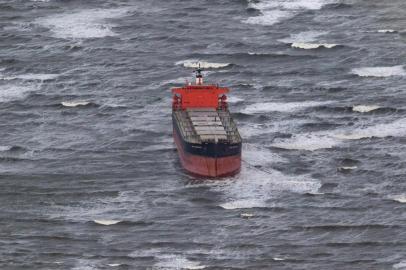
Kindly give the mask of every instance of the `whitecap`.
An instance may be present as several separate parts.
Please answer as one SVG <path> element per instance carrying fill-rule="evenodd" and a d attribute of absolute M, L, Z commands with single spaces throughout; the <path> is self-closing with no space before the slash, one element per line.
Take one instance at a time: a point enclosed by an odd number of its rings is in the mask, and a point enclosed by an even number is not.
<path fill-rule="evenodd" d="M 244 22 L 248 24 L 257 24 L 267 26 L 273 25 L 280 22 L 285 19 L 287 19 L 293 16 L 294 15 L 293 13 L 289 11 L 277 10 L 269 10 L 267 11 L 262 11 L 262 14 L 257 16 L 249 18 L 242 22 Z"/>
<path fill-rule="evenodd" d="M 301 134 L 297 134 L 290 138 L 286 139 L 278 139 L 271 145 L 274 147 L 291 150 L 302 150 L 313 151 L 321 149 L 329 149 L 334 147 L 340 143 L 340 141 L 333 137 L 321 132 L 320 133 L 314 132 L 316 133 Z"/>
<path fill-rule="evenodd" d="M 364 113 L 376 110 L 382 107 L 375 105 L 356 105 L 358 106 L 353 106 L 352 110 L 356 112 L 359 112 Z"/>
<path fill-rule="evenodd" d="M 49 28 L 56 38 L 73 39 L 99 38 L 118 35 L 111 30 L 114 25 L 106 22 L 106 20 L 125 16 L 129 11 L 128 9 L 120 8 L 114 9 L 93 9 L 81 10 L 74 12 L 58 14 L 38 19 L 36 22 L 42 26 Z"/>
<path fill-rule="evenodd" d="M 114 225 L 123 221 L 119 220 L 103 220 L 99 219 L 101 220 L 92 220 L 96 223 L 102 225 L 108 226 L 110 225 Z"/>
<path fill-rule="evenodd" d="M 330 104 L 331 102 L 309 101 L 305 101 L 301 102 L 274 102 L 256 103 L 248 106 L 240 112 L 247 114 L 263 113 L 270 112 L 293 112 L 305 109 L 311 107 L 315 107 Z"/>
<path fill-rule="evenodd" d="M 178 255 L 160 255 L 156 258 L 160 261 L 154 265 L 155 267 L 167 269 L 188 269 L 192 270 L 203 269 L 207 267 L 203 265 L 202 265 L 198 262 L 192 261 L 182 256 Z"/>
<path fill-rule="evenodd" d="M 188 68 L 198 68 L 200 63 L 200 67 L 204 69 L 215 69 L 222 68 L 226 67 L 230 65 L 230 63 L 219 63 L 203 61 L 198 60 L 194 59 L 187 59 L 189 60 L 184 60 L 176 62 L 175 65 L 181 65 Z"/>
<path fill-rule="evenodd" d="M 283 261 L 286 259 L 278 257 L 273 257 L 273 260 L 276 261 Z"/>
<path fill-rule="evenodd" d="M 244 99 L 239 97 L 233 96 L 229 96 L 228 98 L 227 96 L 227 101 L 230 103 L 237 103 L 243 101 L 244 101 Z"/>
<path fill-rule="evenodd" d="M 393 29 L 380 29 L 376 31 L 379 33 L 396 33 L 397 31 Z"/>
<path fill-rule="evenodd" d="M 358 128 L 353 130 L 353 131 L 341 134 L 335 134 L 334 137 L 345 140 L 357 140 L 365 138 L 369 138 L 373 137 L 382 138 L 390 136 L 397 137 L 402 137 L 406 136 L 406 119 L 400 119 L 390 123 L 378 124 L 371 126 L 363 128 Z"/>
<path fill-rule="evenodd" d="M 9 84 L 4 85 L 0 86 L 0 102 L 5 102 L 22 99 L 26 97 L 29 93 L 30 92 L 37 90 L 37 86 L 29 85 Z"/>
<path fill-rule="evenodd" d="M 319 31 L 306 31 L 298 33 L 294 34 L 291 34 L 290 37 L 289 37 L 277 40 L 284 43 L 298 43 L 302 42 L 305 43 L 309 43 L 317 41 L 318 37 L 319 37 L 328 33 L 327 32 Z"/>
<path fill-rule="evenodd" d="M 389 199 L 402 203 L 406 203 L 406 194 L 399 194 L 401 195 L 397 195 L 389 196 Z"/>
<path fill-rule="evenodd" d="M 370 67 L 356 68 L 352 69 L 352 73 L 357 75 L 361 77 L 380 77 L 401 76 L 406 76 L 406 72 L 401 64 L 397 66 L 387 67 Z"/>
<path fill-rule="evenodd" d="M 323 47 L 328 49 L 333 48 L 337 46 L 337 44 L 317 43 L 293 43 L 292 42 L 291 47 L 295 48 L 306 49 L 316 49 L 321 48 Z"/>
<path fill-rule="evenodd" d="M 287 160 L 283 158 L 279 155 L 263 147 L 257 145 L 246 143 L 244 143 L 243 146 L 242 153 L 244 161 L 249 162 L 250 165 L 257 166 L 264 166 L 268 165 L 272 163 L 281 162 L 286 162 Z"/>
<path fill-rule="evenodd" d="M 121 265 L 122 264 L 115 263 L 111 263 L 113 264 L 106 264 L 109 266 L 113 267 L 117 267 Z"/>
<path fill-rule="evenodd" d="M 398 263 L 393 265 L 394 270 L 395 269 L 399 269 L 404 270 L 406 269 L 406 260 L 404 260 Z"/>
<path fill-rule="evenodd" d="M 288 1 L 284 0 L 279 0 L 277 1 L 273 1 L 271 2 L 273 5 L 287 9 L 292 9 L 296 10 L 300 9 L 317 10 L 321 9 L 321 8 L 327 4 L 332 3 L 335 1 L 321 0 L 292 0 Z"/>
<path fill-rule="evenodd" d="M 0 79 L 5 80 L 13 80 L 17 79 L 26 80 L 40 80 L 38 81 L 52 80 L 58 77 L 60 75 L 58 74 L 39 74 L 27 73 L 29 74 L 14 75 L 4 76 L 0 76 Z"/>
<path fill-rule="evenodd" d="M 62 105 L 66 107 L 70 107 L 85 106 L 90 104 L 90 102 L 86 101 L 65 101 L 60 103 L 62 104 Z"/>
<path fill-rule="evenodd" d="M 223 193 L 225 198 L 225 203 L 220 204 L 219 206 L 226 210 L 258 208 L 275 207 L 276 205 L 268 200 L 277 196 L 282 192 L 304 193 L 317 193 L 322 184 L 318 181 L 304 176 L 292 176 L 286 175 L 269 167 L 265 167 L 260 169 L 249 165 L 244 161 L 240 174 L 219 183 L 215 186 L 209 186 L 217 192 Z"/>
<path fill-rule="evenodd" d="M 11 150 L 12 146 L 4 146 L 0 145 L 0 152 L 3 152 Z"/>
<path fill-rule="evenodd" d="M 170 84 L 180 85 L 187 84 L 187 79 L 186 79 L 182 77 L 174 79 L 172 79 L 163 81 L 159 83 L 159 86 L 162 86 Z"/>
<path fill-rule="evenodd" d="M 237 209 L 259 208 L 261 208 L 267 207 L 265 201 L 254 199 L 245 199 L 241 200 L 237 200 L 224 203 L 219 205 L 221 207 L 224 209 L 230 210 Z"/>
<path fill-rule="evenodd" d="M 278 0 L 274 1 L 259 1 L 261 2 L 253 1 L 249 1 L 249 7 L 259 10 L 261 13 L 261 15 L 251 17 L 243 21 L 244 22 L 250 24 L 273 25 L 282 21 L 290 18 L 294 16 L 304 10 L 314 10 L 321 9 L 325 5 L 334 2 L 329 0 L 292 0 L 288 1 L 282 0 Z"/>
<path fill-rule="evenodd" d="M 240 217 L 245 218 L 249 218 L 254 217 L 254 214 L 250 213 L 242 213 L 241 212 Z"/>
<path fill-rule="evenodd" d="M 341 166 L 343 167 L 339 167 L 336 169 L 341 170 L 353 170 L 359 168 L 356 166 Z"/>

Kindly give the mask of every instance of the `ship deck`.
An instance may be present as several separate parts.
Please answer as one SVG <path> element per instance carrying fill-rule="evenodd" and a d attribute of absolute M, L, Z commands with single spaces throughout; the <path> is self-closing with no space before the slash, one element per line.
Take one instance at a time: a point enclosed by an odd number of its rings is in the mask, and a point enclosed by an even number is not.
<path fill-rule="evenodd" d="M 220 141 L 232 143 L 241 143 L 241 138 L 237 128 L 228 110 L 217 110 L 213 108 L 189 108 L 185 110 L 176 110 L 173 112 L 173 116 L 178 124 L 179 129 L 182 134 L 182 137 L 191 143 L 213 142 L 218 142 Z"/>

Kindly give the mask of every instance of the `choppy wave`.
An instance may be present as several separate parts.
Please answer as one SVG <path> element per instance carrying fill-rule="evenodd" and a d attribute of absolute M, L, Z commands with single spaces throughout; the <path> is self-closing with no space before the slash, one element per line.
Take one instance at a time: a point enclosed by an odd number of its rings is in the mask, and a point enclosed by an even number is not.
<path fill-rule="evenodd" d="M 380 77 L 401 76 L 406 76 L 406 72 L 401 64 L 397 66 L 387 67 L 373 67 L 353 68 L 352 73 L 357 75 L 361 77 Z"/>
<path fill-rule="evenodd" d="M 389 196 L 389 199 L 402 203 L 406 203 L 406 194 L 400 194 L 402 195 L 397 195 Z"/>
<path fill-rule="evenodd" d="M 290 36 L 286 38 L 280 39 L 277 41 L 284 43 L 298 43 L 302 42 L 305 43 L 309 43 L 317 41 L 320 36 L 327 34 L 327 32 L 321 31 L 317 31 L 311 30 L 313 31 L 305 31 L 298 33 L 294 34 L 290 34 Z"/>
<path fill-rule="evenodd" d="M 376 138 L 382 138 L 391 136 L 396 137 L 406 137 L 406 119 L 400 119 L 390 123 L 378 124 L 366 127 L 360 127 L 351 129 L 347 131 L 342 131 L 338 130 L 332 131 L 324 131 L 308 133 L 296 134 L 290 138 L 284 139 L 276 139 L 274 143 L 270 144 L 274 147 L 292 150 L 303 150 L 314 151 L 320 149 L 328 149 L 339 145 L 348 140 L 357 140 L 375 137 Z"/>
<path fill-rule="evenodd" d="M 200 63 L 200 67 L 206 69 L 217 69 L 226 67 L 230 65 L 230 63 L 219 63 L 203 61 L 198 60 L 194 59 L 187 59 L 189 60 L 184 60 L 176 62 L 175 64 L 177 65 L 181 65 L 188 68 L 198 68 Z"/>
<path fill-rule="evenodd" d="M 380 29 L 376 32 L 381 33 L 397 33 L 397 31 L 393 29 Z"/>
<path fill-rule="evenodd" d="M 255 208 L 260 208 L 267 207 L 267 205 L 265 201 L 263 201 L 253 198 L 255 199 L 247 199 L 232 201 L 218 205 L 224 209 L 230 210 L 235 209 Z"/>
<path fill-rule="evenodd" d="M 30 81 L 28 80 L 37 80 L 41 81 L 52 80 L 58 77 L 60 75 L 58 74 L 38 74 L 28 73 L 30 74 L 12 75 L 7 75 L 9 76 L 4 75 L 0 75 L 0 79 L 5 80 L 13 80 L 18 79 Z"/>
<path fill-rule="evenodd" d="M 117 224 L 121 222 L 120 220 L 93 220 L 94 222 L 98 224 L 107 226 L 112 225 L 113 225 Z"/>
<path fill-rule="evenodd" d="M 257 16 L 248 18 L 244 22 L 248 24 L 256 24 L 268 26 L 278 23 L 284 19 L 285 19 L 289 18 L 293 16 L 293 13 L 289 11 L 277 10 L 269 10 L 267 11 L 262 11 L 262 15 Z"/>
<path fill-rule="evenodd" d="M 341 166 L 343 167 L 339 167 L 336 169 L 341 170 L 354 170 L 358 168 L 357 166 Z"/>
<path fill-rule="evenodd" d="M 242 98 L 231 95 L 231 96 L 228 97 L 227 100 L 229 103 L 237 103 L 245 100 Z"/>
<path fill-rule="evenodd" d="M 66 107 L 73 107 L 82 106 L 86 106 L 92 103 L 88 101 L 63 101 L 65 102 L 61 102 L 61 106 L 62 105 Z"/>
<path fill-rule="evenodd" d="M 96 9 L 82 10 L 74 12 L 61 14 L 52 15 L 48 17 L 38 19 L 36 22 L 41 25 L 50 29 L 55 37 L 66 39 L 75 39 L 98 38 L 117 35 L 112 29 L 114 24 L 106 22 L 106 20 L 125 16 L 130 10 L 123 8 L 117 8 L 115 9 Z"/>
<path fill-rule="evenodd" d="M 406 260 L 404 260 L 400 262 L 393 265 L 393 268 L 396 269 L 405 270 L 406 268 Z"/>
<path fill-rule="evenodd" d="M 213 188 L 217 191 L 223 193 L 227 200 L 218 206 L 228 210 L 237 209 L 260 208 L 275 207 L 275 205 L 267 201 L 276 196 L 282 192 L 305 193 L 317 194 L 321 184 L 318 180 L 312 179 L 305 176 L 289 176 L 272 169 L 268 166 L 264 166 L 263 168 L 257 168 L 250 165 L 249 164 L 254 161 L 243 157 L 246 161 L 243 165 L 241 173 L 230 181 L 226 181 L 222 184 Z"/>
<path fill-rule="evenodd" d="M 269 0 L 265 1 L 249 1 L 249 7 L 260 11 L 261 15 L 256 16 L 248 18 L 244 22 L 250 24 L 273 25 L 282 21 L 290 18 L 294 16 L 304 10 L 316 10 L 320 9 L 325 5 L 333 2 L 334 1 L 322 0 L 293 0 L 289 1 L 281 0 L 272 1 Z"/>
<path fill-rule="evenodd" d="M 292 112 L 302 110 L 311 107 L 315 107 L 329 104 L 332 102 L 312 101 L 304 101 L 302 102 L 289 102 L 285 103 L 279 102 L 272 102 L 258 103 L 250 105 L 243 109 L 241 112 L 247 114 L 263 113 L 270 112 Z"/>
<path fill-rule="evenodd" d="M 278 261 L 282 261 L 286 260 L 286 259 L 278 257 L 273 257 L 273 260 Z"/>
<path fill-rule="evenodd" d="M 160 255 L 156 258 L 160 261 L 154 265 L 155 267 L 163 269 L 187 269 L 192 270 L 203 269 L 207 267 L 203 265 L 202 265 L 198 262 L 192 261 L 180 255 Z"/>
<path fill-rule="evenodd" d="M 3 152 L 8 151 L 12 149 L 12 146 L 8 146 L 0 145 L 0 152 Z"/>
<path fill-rule="evenodd" d="M 95 221 L 93 222 L 101 225 L 103 225 L 108 226 L 116 224 L 121 222 L 121 220 L 104 219 L 103 219 L 96 219 L 92 221 Z"/>
<path fill-rule="evenodd" d="M 8 84 L 4 85 L 0 85 L 0 102 L 8 102 L 10 101 L 22 99 L 26 97 L 29 93 L 37 90 L 38 88 L 37 86 L 33 85 L 12 84 Z"/>
<path fill-rule="evenodd" d="M 402 137 L 406 136 L 406 119 L 400 119 L 390 123 L 378 124 L 371 126 L 363 128 L 357 128 L 351 132 L 340 134 L 336 134 L 335 137 L 340 139 L 347 140 L 356 140 L 366 138 L 370 138 L 374 137 L 378 138 L 382 138 L 391 136 L 396 137 Z"/>
<path fill-rule="evenodd" d="M 356 105 L 358 106 L 353 106 L 352 110 L 356 112 L 359 112 L 364 113 L 376 110 L 382 107 L 375 105 Z"/>
<path fill-rule="evenodd" d="M 340 142 L 338 139 L 328 135 L 323 132 L 314 132 L 316 133 L 302 134 L 296 134 L 291 138 L 287 139 L 283 139 L 275 140 L 277 141 L 271 145 L 274 147 L 291 150 L 304 150 L 313 151 L 321 149 L 328 149 L 337 146 Z"/>
<path fill-rule="evenodd" d="M 306 49 L 311 49 L 326 48 L 328 49 L 333 48 L 337 46 L 337 44 L 317 43 L 293 43 L 292 42 L 291 47 L 295 48 Z"/>

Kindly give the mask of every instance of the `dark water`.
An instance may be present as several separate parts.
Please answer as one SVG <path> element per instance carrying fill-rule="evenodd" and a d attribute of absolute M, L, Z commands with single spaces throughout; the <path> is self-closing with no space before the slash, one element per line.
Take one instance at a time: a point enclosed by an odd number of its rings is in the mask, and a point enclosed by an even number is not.
<path fill-rule="evenodd" d="M 0 8 L 0 269 L 366 269 L 406 269 L 406 119 L 406 72 L 403 66 L 406 58 L 406 3 L 402 0 L 332 0 L 188 1 L 180 0 L 168 1 L 69 1 L 55 0 L 45 1 L 1 0 Z M 207 68 L 207 80 L 229 86 L 231 107 L 244 139 L 243 167 L 240 175 L 223 181 L 200 181 L 182 172 L 171 136 L 171 103 L 170 88 L 181 84 L 192 75 L 192 66 L 199 59 Z"/>

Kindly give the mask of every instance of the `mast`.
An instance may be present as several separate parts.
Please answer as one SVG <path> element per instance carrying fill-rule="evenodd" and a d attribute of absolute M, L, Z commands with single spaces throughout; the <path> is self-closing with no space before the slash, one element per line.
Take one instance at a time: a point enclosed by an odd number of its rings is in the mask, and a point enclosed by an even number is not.
<path fill-rule="evenodd" d="M 202 72 L 202 70 L 200 66 L 200 64 L 199 62 L 198 68 L 195 70 L 196 74 L 196 85 L 202 85 L 203 83 L 203 76 L 201 72 Z"/>

